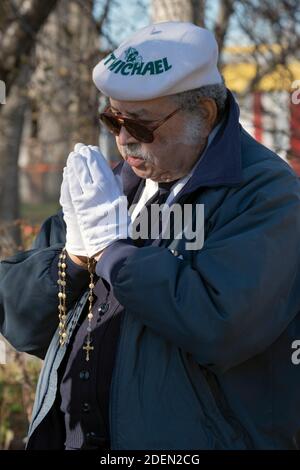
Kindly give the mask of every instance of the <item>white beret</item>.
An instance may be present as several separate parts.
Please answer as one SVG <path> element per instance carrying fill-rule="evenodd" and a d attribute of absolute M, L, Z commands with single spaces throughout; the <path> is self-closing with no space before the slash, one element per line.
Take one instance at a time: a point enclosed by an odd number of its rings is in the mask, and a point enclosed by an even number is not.
<path fill-rule="evenodd" d="M 137 31 L 114 51 L 98 63 L 93 70 L 93 80 L 99 90 L 105 95 L 117 100 L 127 100 L 136 101 L 152 99 L 193 89 L 206 85 L 219 83 L 223 80 L 217 67 L 218 53 L 218 46 L 212 33 L 191 23 L 175 21 L 153 24 Z"/>

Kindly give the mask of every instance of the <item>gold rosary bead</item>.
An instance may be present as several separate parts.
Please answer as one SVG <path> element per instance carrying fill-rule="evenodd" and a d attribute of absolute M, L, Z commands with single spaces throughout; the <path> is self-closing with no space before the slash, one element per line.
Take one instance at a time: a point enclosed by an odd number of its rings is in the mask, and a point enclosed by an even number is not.
<path fill-rule="evenodd" d="M 59 287 L 58 297 L 59 299 L 58 311 L 59 325 L 59 342 L 61 346 L 65 345 L 67 337 L 66 328 L 66 295 L 65 291 L 66 281 L 66 274 L 65 270 L 67 267 L 66 261 L 65 261 L 67 257 L 65 247 L 59 255 L 58 270 L 58 278 L 57 283 Z"/>
<path fill-rule="evenodd" d="M 91 294 L 88 298 L 88 299 L 91 303 L 93 301 L 93 297 Z"/>
<path fill-rule="evenodd" d="M 95 287 L 94 283 L 90 283 L 89 286 L 90 289 L 93 289 Z"/>
<path fill-rule="evenodd" d="M 91 313 L 88 314 L 88 319 L 91 320 L 93 319 L 93 314 Z"/>

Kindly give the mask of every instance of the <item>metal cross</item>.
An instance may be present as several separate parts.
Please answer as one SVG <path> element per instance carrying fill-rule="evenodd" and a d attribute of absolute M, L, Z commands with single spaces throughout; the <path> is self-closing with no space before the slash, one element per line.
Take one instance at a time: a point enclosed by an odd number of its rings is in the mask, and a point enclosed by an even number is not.
<path fill-rule="evenodd" d="M 83 350 L 87 351 L 86 352 L 86 361 L 89 361 L 90 356 L 89 358 L 90 351 L 94 350 L 94 347 L 90 345 L 91 343 L 90 339 L 89 341 L 88 339 L 87 342 L 85 346 L 83 346 Z"/>

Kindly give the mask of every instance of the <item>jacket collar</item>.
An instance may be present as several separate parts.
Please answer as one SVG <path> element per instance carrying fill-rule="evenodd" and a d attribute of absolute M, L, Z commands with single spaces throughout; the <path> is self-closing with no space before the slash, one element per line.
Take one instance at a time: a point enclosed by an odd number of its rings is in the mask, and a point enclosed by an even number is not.
<path fill-rule="evenodd" d="M 206 149 L 196 165 L 191 177 L 178 195 L 179 196 L 195 191 L 198 187 L 234 186 L 238 185 L 242 180 L 241 149 L 241 140 L 239 118 L 239 108 L 231 92 L 228 89 L 228 111 L 223 123 L 218 130 L 211 143 Z M 141 180 L 133 171 L 126 161 L 122 161 L 114 170 L 114 172 L 121 175 L 123 183 L 124 195 L 129 196 L 137 186 Z"/>

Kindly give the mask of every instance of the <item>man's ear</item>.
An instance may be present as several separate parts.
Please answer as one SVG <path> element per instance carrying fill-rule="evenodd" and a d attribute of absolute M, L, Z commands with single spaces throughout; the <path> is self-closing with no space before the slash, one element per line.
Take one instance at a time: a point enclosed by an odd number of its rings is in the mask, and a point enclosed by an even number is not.
<path fill-rule="evenodd" d="M 199 105 L 201 108 L 201 113 L 207 125 L 208 134 L 211 131 L 216 121 L 217 117 L 217 107 L 216 103 L 213 99 L 209 98 L 201 98 Z"/>

